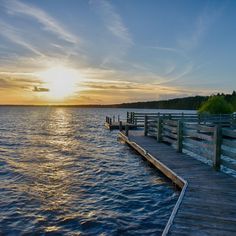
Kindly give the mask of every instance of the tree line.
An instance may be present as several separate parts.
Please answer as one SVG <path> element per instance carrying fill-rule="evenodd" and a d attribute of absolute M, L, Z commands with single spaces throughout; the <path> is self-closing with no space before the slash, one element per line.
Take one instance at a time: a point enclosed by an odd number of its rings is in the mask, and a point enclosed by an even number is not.
<path fill-rule="evenodd" d="M 236 110 L 236 92 L 234 91 L 233 90 L 232 94 L 228 94 L 220 93 L 214 95 L 208 96 L 192 96 L 188 97 L 171 99 L 167 100 L 155 101 L 142 102 L 126 103 L 115 105 L 110 105 L 110 107 L 123 108 L 135 108 L 156 109 L 169 109 L 194 110 L 198 110 L 202 104 L 206 102 L 211 96 L 220 96 L 222 97 L 233 106 L 235 112 Z"/>

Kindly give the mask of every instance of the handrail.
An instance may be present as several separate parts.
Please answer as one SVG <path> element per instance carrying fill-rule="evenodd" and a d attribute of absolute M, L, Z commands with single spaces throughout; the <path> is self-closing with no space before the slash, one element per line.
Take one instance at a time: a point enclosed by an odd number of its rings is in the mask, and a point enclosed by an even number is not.
<path fill-rule="evenodd" d="M 150 136 L 156 138 L 158 142 L 166 142 L 170 144 L 179 152 L 186 151 L 193 156 L 197 156 L 201 157 L 203 161 L 213 166 L 215 170 L 220 170 L 222 165 L 223 166 L 236 172 L 236 128 L 229 123 L 227 124 L 227 128 L 224 127 L 225 123 L 221 125 L 217 122 L 213 123 L 209 122 L 205 124 L 201 124 L 197 121 L 190 121 L 183 119 L 170 119 L 164 116 L 160 116 L 154 119 L 153 116 L 145 115 L 144 120 L 144 136 Z"/>

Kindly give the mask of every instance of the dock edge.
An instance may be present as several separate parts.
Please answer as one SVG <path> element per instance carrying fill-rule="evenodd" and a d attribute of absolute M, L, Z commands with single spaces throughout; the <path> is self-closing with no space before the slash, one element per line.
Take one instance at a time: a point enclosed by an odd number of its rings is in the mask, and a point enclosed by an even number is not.
<path fill-rule="evenodd" d="M 168 235 L 168 233 L 173 223 L 175 217 L 184 197 L 188 184 L 188 182 L 182 178 L 164 164 L 155 158 L 149 153 L 144 149 L 134 142 L 129 140 L 129 138 L 122 132 L 118 132 L 118 137 L 130 146 L 135 150 L 148 161 L 160 171 L 169 179 L 179 187 L 181 188 L 181 191 L 177 201 L 174 207 L 166 225 L 163 231 L 162 236 L 164 236 Z"/>

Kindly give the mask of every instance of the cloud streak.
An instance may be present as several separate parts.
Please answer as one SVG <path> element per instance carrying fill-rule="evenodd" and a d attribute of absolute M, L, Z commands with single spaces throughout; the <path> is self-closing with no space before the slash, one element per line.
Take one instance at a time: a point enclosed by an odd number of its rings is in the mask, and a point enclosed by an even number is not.
<path fill-rule="evenodd" d="M 22 46 L 27 49 L 36 54 L 36 55 L 43 56 L 43 54 L 37 49 L 32 45 L 29 43 L 20 35 L 18 30 L 17 30 L 13 27 L 8 24 L 1 21 L 0 24 L 0 35 L 4 36 L 6 38 L 12 42 L 21 46 Z"/>
<path fill-rule="evenodd" d="M 133 43 L 132 38 L 129 32 L 127 27 L 125 26 L 121 17 L 115 10 L 111 3 L 105 0 L 93 0 L 89 2 L 91 3 L 90 4 L 94 5 L 100 12 L 103 18 L 106 25 L 106 28 L 116 37 L 129 45 L 132 45 Z"/>
<path fill-rule="evenodd" d="M 8 13 L 15 15 L 23 15 L 28 16 L 36 20 L 42 25 L 43 25 L 43 29 L 50 32 L 55 34 L 56 35 L 60 38 L 66 41 L 74 44 L 78 43 L 78 37 L 74 35 L 69 32 L 60 25 L 54 18 L 49 15 L 44 11 L 43 10 L 32 5 L 29 5 L 16 0 L 7 1 L 5 0 L 4 2 L 6 7 L 8 11 Z"/>
<path fill-rule="evenodd" d="M 207 33 L 210 27 L 222 13 L 224 7 L 221 7 L 217 9 L 209 9 L 207 6 L 202 13 L 198 16 L 193 26 L 193 32 L 188 37 L 177 40 L 181 48 L 182 48 L 185 50 L 190 50 L 196 48 L 203 39 L 204 37 Z"/>

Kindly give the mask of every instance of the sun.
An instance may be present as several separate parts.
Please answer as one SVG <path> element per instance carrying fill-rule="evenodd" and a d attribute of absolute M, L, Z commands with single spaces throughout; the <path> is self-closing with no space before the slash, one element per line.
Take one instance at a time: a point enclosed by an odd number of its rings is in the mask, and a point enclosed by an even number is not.
<path fill-rule="evenodd" d="M 44 71 L 38 72 L 37 74 L 40 78 L 42 80 L 43 84 L 48 90 L 48 96 L 52 99 L 57 100 L 61 100 L 73 95 L 76 92 L 78 85 L 77 85 L 80 78 L 80 76 L 78 72 L 74 69 L 62 66 L 57 66 L 48 69 Z"/>

